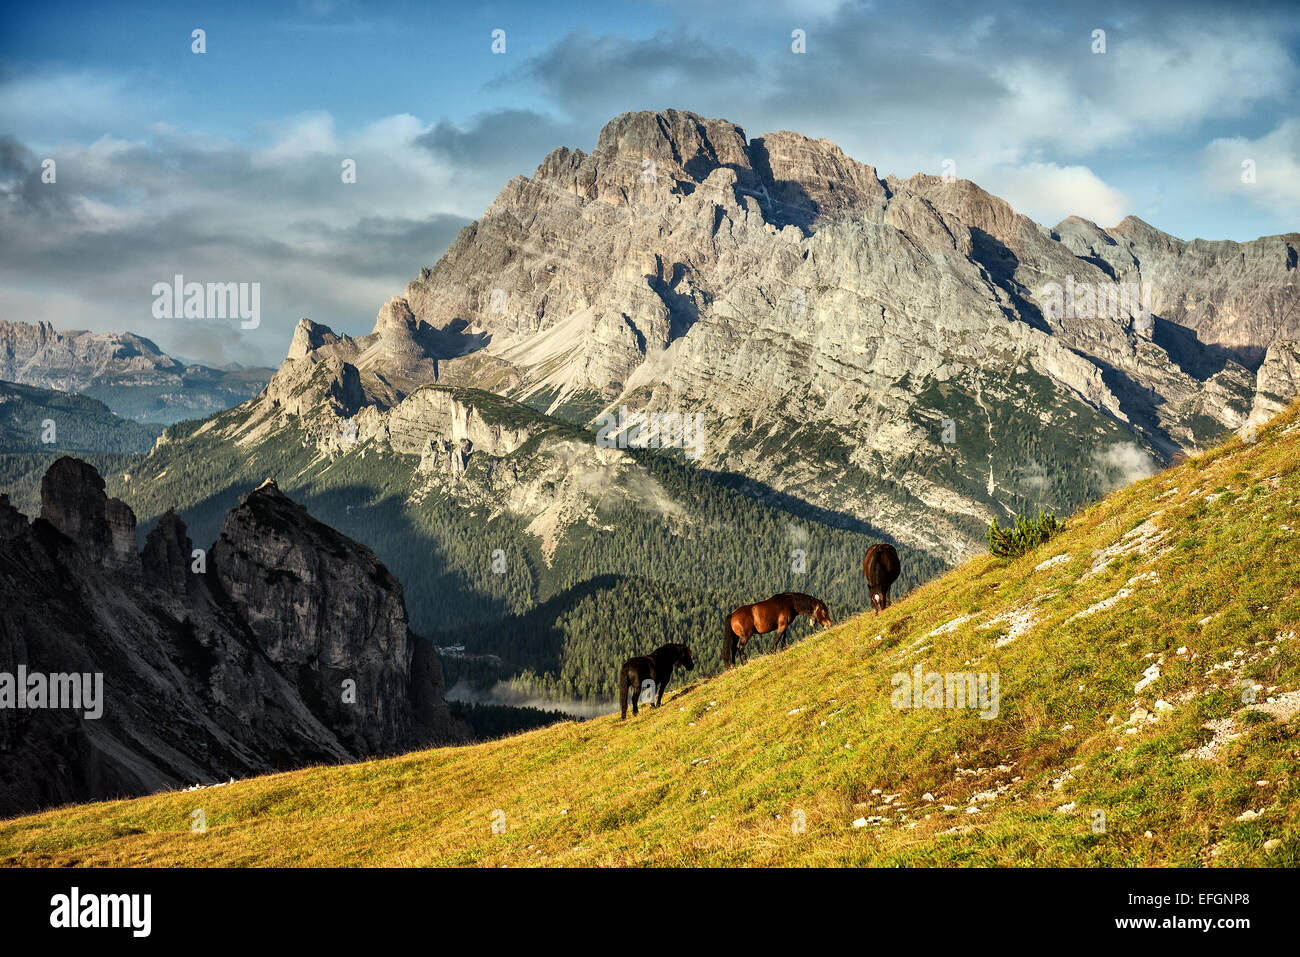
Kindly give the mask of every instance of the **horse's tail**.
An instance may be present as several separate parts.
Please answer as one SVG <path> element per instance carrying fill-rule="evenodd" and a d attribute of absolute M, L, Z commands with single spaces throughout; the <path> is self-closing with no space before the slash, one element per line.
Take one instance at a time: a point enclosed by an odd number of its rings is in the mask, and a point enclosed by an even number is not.
<path fill-rule="evenodd" d="M 627 675 L 624 669 L 620 669 L 618 682 L 619 688 L 619 695 L 621 714 L 622 718 L 626 718 L 626 714 L 628 705 L 628 684 Z"/>
<path fill-rule="evenodd" d="M 724 618 L 724 633 L 722 649 L 722 655 L 725 666 L 731 667 L 734 662 L 734 657 L 736 637 L 731 625 L 730 614 Z"/>

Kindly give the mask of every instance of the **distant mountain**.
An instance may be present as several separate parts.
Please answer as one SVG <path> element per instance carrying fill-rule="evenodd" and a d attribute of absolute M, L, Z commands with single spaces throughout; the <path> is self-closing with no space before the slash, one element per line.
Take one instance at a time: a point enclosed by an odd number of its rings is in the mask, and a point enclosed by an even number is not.
<path fill-rule="evenodd" d="M 215 545 L 196 553 L 183 521 L 168 511 L 137 553 L 135 517 L 128 505 L 106 496 L 102 477 L 87 463 L 66 456 L 56 461 L 43 478 L 41 516 L 31 523 L 0 495 L 0 696 L 8 695 L 0 716 L 0 817 L 49 805 L 141 794 L 318 763 L 334 763 L 469 737 L 469 728 L 453 717 L 442 695 L 442 675 L 432 647 L 409 629 L 402 587 L 371 551 L 316 520 L 269 482 L 243 496 L 225 517 Z M 53 689 L 58 675 L 98 677 L 100 692 L 79 685 L 76 708 L 54 707 Z"/>
<path fill-rule="evenodd" d="M 98 399 L 123 418 L 144 422 L 170 424 L 187 418 L 200 418 L 233 406 L 257 394 L 269 379 L 272 370 L 231 365 L 220 369 L 182 362 L 161 352 L 151 340 L 129 333 L 99 333 L 84 331 L 55 331 L 51 324 L 0 321 L 0 379 L 64 392 L 79 393 Z"/>

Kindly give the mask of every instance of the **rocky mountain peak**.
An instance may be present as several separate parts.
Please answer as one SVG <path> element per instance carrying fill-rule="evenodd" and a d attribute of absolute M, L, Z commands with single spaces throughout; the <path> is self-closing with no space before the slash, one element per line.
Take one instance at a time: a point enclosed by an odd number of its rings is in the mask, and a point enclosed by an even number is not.
<path fill-rule="evenodd" d="M 1106 231 L 1111 235 L 1122 238 L 1130 243 L 1135 243 L 1169 252 L 1175 252 L 1183 245 L 1182 241 L 1160 230 L 1134 215 L 1127 215 L 1118 225 Z"/>
<path fill-rule="evenodd" d="M 54 462 L 43 477 L 41 487 L 41 518 L 72 540 L 93 560 L 112 568 L 124 568 L 136 564 L 134 512 L 123 501 L 106 496 L 104 481 L 94 467 L 79 459 L 63 456 Z"/>
<path fill-rule="evenodd" d="M 747 142 L 743 129 L 727 120 L 705 118 L 687 111 L 669 110 L 628 112 L 614 118 L 601 129 L 593 155 L 598 162 L 608 162 L 617 154 L 639 161 L 648 157 L 684 172 L 697 182 L 707 177 L 709 171 L 720 166 L 749 166 Z"/>
<path fill-rule="evenodd" d="M 339 342 L 341 338 L 328 327 L 304 317 L 300 319 L 295 329 L 286 358 L 293 359 L 304 357 L 309 353 L 326 345 Z"/>

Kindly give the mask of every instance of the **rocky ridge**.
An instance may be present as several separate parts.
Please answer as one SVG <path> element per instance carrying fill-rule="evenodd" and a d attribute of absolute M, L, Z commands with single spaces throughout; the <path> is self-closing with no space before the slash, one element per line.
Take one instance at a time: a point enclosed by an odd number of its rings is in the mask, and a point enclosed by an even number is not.
<path fill-rule="evenodd" d="M 164 515 L 137 554 L 134 513 L 122 501 L 105 496 L 103 479 L 85 462 L 65 457 L 52 464 L 42 484 L 42 515 L 31 523 L 0 499 L 0 577 L 7 600 L 0 612 L 0 673 L 102 674 L 103 716 L 93 720 L 74 710 L 0 709 L 0 813 L 13 813 L 57 803 L 133 795 L 322 762 L 340 762 L 466 738 L 469 730 L 452 716 L 442 697 L 442 677 L 432 645 L 410 632 L 401 586 L 370 551 L 315 520 L 270 482 L 244 495 L 229 513 L 211 550 L 196 550 L 174 511 Z"/>

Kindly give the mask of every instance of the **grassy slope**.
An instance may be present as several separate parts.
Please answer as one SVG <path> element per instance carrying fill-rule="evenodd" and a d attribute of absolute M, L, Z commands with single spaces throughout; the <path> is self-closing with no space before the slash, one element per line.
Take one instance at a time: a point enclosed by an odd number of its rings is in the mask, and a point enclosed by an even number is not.
<path fill-rule="evenodd" d="M 1073 517 L 1066 532 L 1037 552 L 1008 564 L 984 556 L 918 589 L 879 618 L 861 617 L 724 676 L 671 691 L 662 710 L 620 723 L 617 716 L 555 726 L 482 745 L 257 778 L 207 790 L 69 808 L 0 823 L 0 859 L 8 863 L 149 865 L 682 864 L 1300 864 L 1300 788 L 1293 773 L 1300 746 L 1300 721 L 1243 706 L 1240 682 L 1256 679 L 1261 703 L 1300 688 L 1300 406 L 1277 418 L 1253 446 L 1231 443 L 1129 488 Z M 893 709 L 890 676 L 916 662 L 938 671 L 974 670 L 1001 674 L 1001 714 L 986 722 L 970 711 Z M 1098 550 L 1144 538 L 1126 535 L 1148 521 L 1162 535 L 1145 555 L 1134 548 L 1086 577 Z M 1035 598 L 1037 623 L 998 649 L 1008 623 L 980 627 Z M 1179 756 L 1212 739 L 1205 723 L 1223 718 L 1243 734 L 1206 759 Z M 1125 726 L 1136 704 L 1153 711 L 1157 698 L 1175 703 L 1158 721 Z M 1143 670 L 1160 662 L 1160 680 L 1135 695 Z M 1110 607 L 1066 621 L 1128 587 L 1129 592 Z M 205 811 L 208 832 L 191 834 L 191 811 Z M 507 832 L 493 835 L 490 815 L 503 810 Z M 1105 833 L 1093 833 L 1093 809 L 1106 812 Z M 936 627 L 968 614 L 967 623 L 931 636 Z M 796 810 L 807 824 L 804 834 L 791 832 Z"/>

